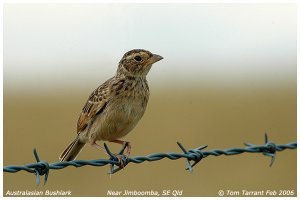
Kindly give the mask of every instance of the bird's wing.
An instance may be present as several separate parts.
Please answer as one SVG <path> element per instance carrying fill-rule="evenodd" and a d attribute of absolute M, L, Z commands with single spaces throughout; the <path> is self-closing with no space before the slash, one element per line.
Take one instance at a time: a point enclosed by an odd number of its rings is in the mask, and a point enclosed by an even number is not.
<path fill-rule="evenodd" d="M 77 123 L 77 132 L 78 134 L 84 130 L 87 126 L 94 118 L 97 115 L 103 112 L 109 100 L 108 98 L 110 92 L 109 87 L 111 80 L 110 78 L 109 80 L 104 83 L 92 92 L 83 108 Z"/>

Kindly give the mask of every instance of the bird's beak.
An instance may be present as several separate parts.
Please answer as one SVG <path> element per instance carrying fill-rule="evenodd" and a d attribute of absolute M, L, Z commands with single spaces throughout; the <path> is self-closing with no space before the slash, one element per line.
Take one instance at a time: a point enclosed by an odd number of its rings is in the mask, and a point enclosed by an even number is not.
<path fill-rule="evenodd" d="M 159 55 L 153 54 L 152 53 L 152 57 L 149 58 L 148 63 L 151 64 L 152 64 L 159 61 L 163 59 L 163 57 Z"/>

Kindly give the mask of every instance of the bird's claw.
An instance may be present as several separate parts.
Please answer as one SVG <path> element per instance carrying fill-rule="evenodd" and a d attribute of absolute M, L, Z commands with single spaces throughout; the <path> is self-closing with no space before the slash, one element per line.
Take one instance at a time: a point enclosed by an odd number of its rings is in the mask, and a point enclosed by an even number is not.
<path fill-rule="evenodd" d="M 115 155 L 118 160 L 119 166 L 119 167 L 123 169 L 126 165 L 126 161 L 125 162 L 124 164 L 124 160 L 126 160 L 128 159 L 128 156 L 127 155 L 123 155 L 117 154 L 119 155 Z"/>
<path fill-rule="evenodd" d="M 107 143 L 104 143 L 104 147 L 107 153 L 110 157 L 110 159 L 118 163 L 112 164 L 110 164 L 110 166 L 111 170 L 110 170 L 109 174 L 112 174 L 122 169 L 128 164 L 128 159 L 130 154 L 131 148 L 131 144 L 130 146 L 129 142 L 125 142 L 124 141 L 123 146 L 119 153 L 112 153 L 108 148 L 106 144 Z M 116 169 L 114 169 L 114 165 L 116 165 L 119 167 Z M 127 147 L 127 149 L 125 154 L 124 156 L 124 152 Z"/>
<path fill-rule="evenodd" d="M 110 171 L 109 173 L 110 175 L 120 170 L 124 169 L 127 164 L 128 164 L 127 161 L 128 157 L 126 155 L 118 154 L 114 154 L 114 157 L 118 159 L 118 163 L 116 165 L 119 167 L 116 169 L 114 169 L 114 164 L 110 164 Z"/>

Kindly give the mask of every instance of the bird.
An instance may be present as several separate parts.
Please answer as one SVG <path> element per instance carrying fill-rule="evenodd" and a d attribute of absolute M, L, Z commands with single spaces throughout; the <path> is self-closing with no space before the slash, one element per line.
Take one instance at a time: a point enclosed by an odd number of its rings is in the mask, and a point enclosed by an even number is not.
<path fill-rule="evenodd" d="M 87 142 L 92 146 L 104 151 L 106 150 L 95 142 L 99 141 L 107 141 L 120 144 L 127 148 L 127 156 L 129 156 L 131 150 L 131 146 L 129 142 L 120 139 L 128 134 L 137 124 L 143 116 L 145 112 L 149 97 L 149 88 L 146 77 L 153 64 L 163 59 L 160 55 L 154 54 L 147 50 L 141 49 L 133 49 L 124 54 L 118 65 L 117 70 L 114 76 L 106 81 L 92 92 L 89 96 L 80 114 L 77 124 L 77 135 L 76 137 L 59 156 L 60 161 L 71 161 L 75 159 Z"/>

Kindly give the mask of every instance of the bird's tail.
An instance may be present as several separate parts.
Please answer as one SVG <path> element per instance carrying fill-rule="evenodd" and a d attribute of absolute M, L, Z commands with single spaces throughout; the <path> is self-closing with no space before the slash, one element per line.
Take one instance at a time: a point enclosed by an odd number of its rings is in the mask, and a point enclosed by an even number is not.
<path fill-rule="evenodd" d="M 81 142 L 79 139 L 79 137 L 76 137 L 76 138 L 73 142 L 68 145 L 68 146 L 62 153 L 59 157 L 60 161 L 69 161 L 74 160 L 82 149 L 84 147 L 85 143 Z"/>

